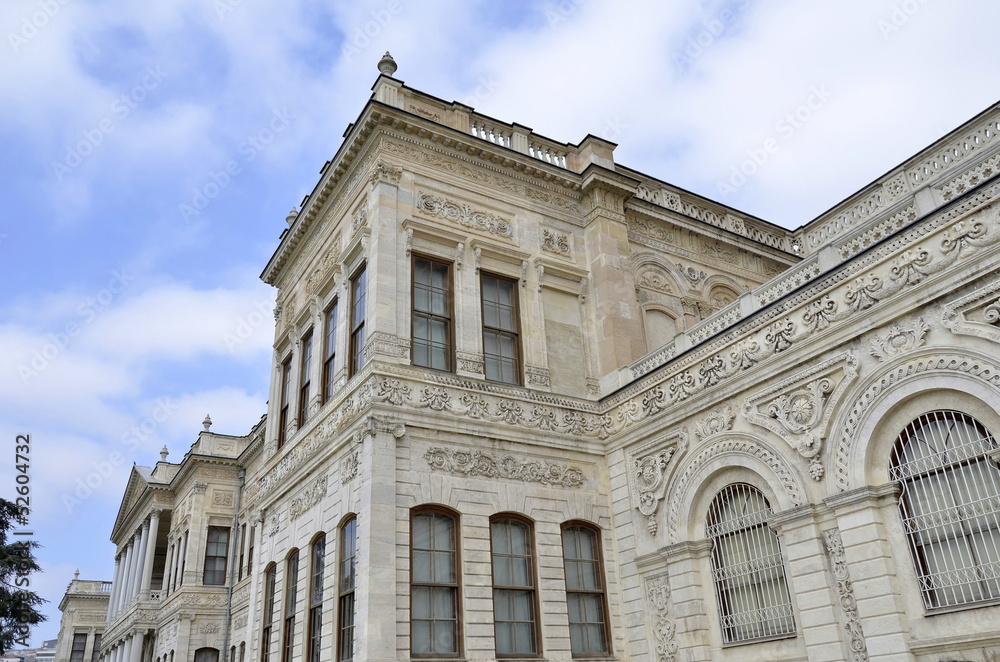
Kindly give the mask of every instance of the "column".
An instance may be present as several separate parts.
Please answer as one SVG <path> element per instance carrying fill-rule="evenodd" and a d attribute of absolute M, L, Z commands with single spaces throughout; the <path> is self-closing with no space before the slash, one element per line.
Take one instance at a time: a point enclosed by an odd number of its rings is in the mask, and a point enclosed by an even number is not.
<path fill-rule="evenodd" d="M 140 589 L 140 600 L 148 600 L 150 595 L 152 575 L 156 544 L 158 533 L 160 510 L 154 510 L 151 514 L 146 545 Z"/>
<path fill-rule="evenodd" d="M 116 604 L 118 592 L 120 590 L 121 580 L 120 576 L 121 570 L 120 555 L 116 555 L 115 560 L 115 567 L 113 575 L 112 591 L 109 600 L 107 622 L 110 622 L 114 618 L 116 611 Z"/>
<path fill-rule="evenodd" d="M 131 662 L 131 653 L 133 642 L 132 635 L 128 635 L 122 648 L 121 662 Z"/>
<path fill-rule="evenodd" d="M 667 562 L 668 576 L 658 575 L 654 572 L 646 572 L 642 584 L 650 628 L 656 624 L 672 624 L 665 630 L 674 633 L 675 642 L 687 661 L 698 662 L 711 660 L 713 647 L 717 645 L 712 639 L 705 602 L 712 599 L 712 578 L 710 572 L 706 572 L 712 548 L 712 540 L 683 541 L 660 549 L 659 553 Z M 658 643 L 651 639 L 650 644 Z"/>
<path fill-rule="evenodd" d="M 145 563 L 147 555 L 146 552 L 148 543 L 149 531 L 149 525 L 148 521 L 144 521 L 141 527 L 141 531 L 136 550 L 136 555 L 137 559 L 136 563 L 135 582 L 132 594 L 133 600 L 139 596 L 142 586 L 142 579 L 145 573 Z"/>
<path fill-rule="evenodd" d="M 136 633 L 132 635 L 132 646 L 128 660 L 128 662 L 140 662 L 143 645 L 142 646 L 145 635 L 142 633 Z"/>
<path fill-rule="evenodd" d="M 91 660 L 94 651 L 93 649 L 95 642 L 95 628 L 91 627 L 88 632 L 88 636 L 86 642 L 84 654 L 84 660 Z"/>
<path fill-rule="evenodd" d="M 127 589 L 125 592 L 125 605 L 130 604 L 135 594 L 134 590 L 137 583 L 137 571 L 139 552 L 138 540 L 141 533 L 137 532 L 131 537 L 130 548 L 130 561 L 128 571 L 128 578 Z"/>
<path fill-rule="evenodd" d="M 118 604 L 116 611 L 121 611 L 124 607 L 127 594 L 127 587 L 129 579 L 129 571 L 131 560 L 131 539 L 129 539 L 125 546 L 124 555 L 124 560 L 122 570 L 122 580 L 117 602 Z"/>

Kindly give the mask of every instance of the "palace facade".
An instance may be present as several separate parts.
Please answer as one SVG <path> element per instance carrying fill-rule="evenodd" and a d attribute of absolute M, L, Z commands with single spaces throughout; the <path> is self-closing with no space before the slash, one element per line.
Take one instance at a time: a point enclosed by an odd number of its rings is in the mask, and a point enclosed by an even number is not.
<path fill-rule="evenodd" d="M 183 459 L 133 469 L 111 537 L 119 550 L 98 657 L 105 662 L 275 662 L 517 659 L 679 661 L 1000 660 L 1000 285 L 1000 105 L 991 108 L 798 230 L 787 230 L 616 163 L 615 144 L 589 134 L 574 146 L 404 86 L 386 54 L 372 96 L 288 224 L 261 278 L 278 289 L 270 398 L 266 416 L 244 437 L 215 434 L 207 424 Z"/>

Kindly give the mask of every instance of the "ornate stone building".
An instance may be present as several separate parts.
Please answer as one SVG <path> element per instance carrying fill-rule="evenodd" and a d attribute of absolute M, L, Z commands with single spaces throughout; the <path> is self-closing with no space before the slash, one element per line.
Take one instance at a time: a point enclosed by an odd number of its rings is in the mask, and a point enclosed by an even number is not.
<path fill-rule="evenodd" d="M 111 583 L 105 581 L 79 580 L 79 571 L 70 583 L 59 605 L 62 616 L 53 659 L 57 662 L 90 662 L 98 659 L 108 611 Z"/>
<path fill-rule="evenodd" d="M 797 231 L 787 230 L 615 163 L 614 144 L 597 137 L 561 143 L 406 87 L 386 56 L 371 98 L 289 223 L 261 278 L 278 289 L 268 415 L 244 438 L 203 432 L 181 462 L 135 468 L 112 533 L 119 551 L 102 656 L 108 662 L 460 659 L 783 660 L 996 660 L 1000 654 L 1000 322 L 1000 139 L 1000 106 L 993 107 Z"/>

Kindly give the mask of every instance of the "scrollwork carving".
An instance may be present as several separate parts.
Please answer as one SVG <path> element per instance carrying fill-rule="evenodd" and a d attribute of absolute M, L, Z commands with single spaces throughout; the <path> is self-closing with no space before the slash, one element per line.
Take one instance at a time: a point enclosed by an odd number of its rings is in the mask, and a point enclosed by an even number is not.
<path fill-rule="evenodd" d="M 432 447 L 426 451 L 423 457 L 432 469 L 465 476 L 478 476 L 487 478 L 513 480 L 537 483 L 545 486 L 578 487 L 584 483 L 584 476 L 581 470 L 575 466 L 505 454 L 498 454 L 477 450 L 450 449 L 441 447 Z"/>

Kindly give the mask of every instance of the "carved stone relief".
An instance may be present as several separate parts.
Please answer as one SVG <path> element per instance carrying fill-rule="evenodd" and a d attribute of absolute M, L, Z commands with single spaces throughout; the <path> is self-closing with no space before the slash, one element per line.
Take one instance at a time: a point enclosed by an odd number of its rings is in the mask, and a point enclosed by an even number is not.
<path fill-rule="evenodd" d="M 432 447 L 426 451 L 423 457 L 432 469 L 465 476 L 479 476 L 487 478 L 513 480 L 536 483 L 547 486 L 570 487 L 580 487 L 584 481 L 584 474 L 577 466 L 529 458 L 506 453 L 500 454 L 477 450 L 451 449 L 440 447 Z"/>
<path fill-rule="evenodd" d="M 840 532 L 837 528 L 823 531 L 823 538 L 836 584 L 839 602 L 844 618 L 844 629 L 848 639 L 850 655 L 849 662 L 867 662 L 869 658 L 865 638 L 857 608 L 857 603 L 855 598 Z"/>
<path fill-rule="evenodd" d="M 652 629 L 656 662 L 676 662 L 678 649 L 676 639 L 676 628 L 671 611 L 671 594 L 666 576 L 652 577 L 645 580 L 646 595 L 651 607 L 649 613 L 656 616 Z"/>
<path fill-rule="evenodd" d="M 872 356 L 882 362 L 921 346 L 924 344 L 923 336 L 928 332 L 929 328 L 921 317 L 914 324 L 905 326 L 893 325 L 883 334 L 872 338 L 869 342 L 869 350 Z"/>
<path fill-rule="evenodd" d="M 681 429 L 629 455 L 629 469 L 633 506 L 647 518 L 647 529 L 650 535 L 656 536 L 658 528 L 656 513 L 660 502 L 664 497 L 668 480 L 679 459 L 687 448 L 687 434 Z"/>

